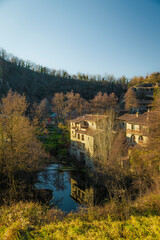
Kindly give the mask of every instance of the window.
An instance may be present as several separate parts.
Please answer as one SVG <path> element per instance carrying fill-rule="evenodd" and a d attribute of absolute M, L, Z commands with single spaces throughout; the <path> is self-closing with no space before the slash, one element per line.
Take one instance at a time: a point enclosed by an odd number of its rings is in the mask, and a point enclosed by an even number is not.
<path fill-rule="evenodd" d="M 135 136 L 133 135 L 131 135 L 131 142 L 134 143 L 135 141 Z"/>
<path fill-rule="evenodd" d="M 131 130 L 135 130 L 135 125 L 131 124 Z"/>
<path fill-rule="evenodd" d="M 88 125 L 87 121 L 84 121 L 84 126 L 88 126 Z"/>
<path fill-rule="evenodd" d="M 82 135 L 82 139 L 84 142 L 84 135 Z"/>
<path fill-rule="evenodd" d="M 78 134 L 78 139 L 80 139 L 80 134 Z"/>
<path fill-rule="evenodd" d="M 141 136 L 143 135 L 139 136 L 139 141 L 143 141 L 143 136 Z"/>

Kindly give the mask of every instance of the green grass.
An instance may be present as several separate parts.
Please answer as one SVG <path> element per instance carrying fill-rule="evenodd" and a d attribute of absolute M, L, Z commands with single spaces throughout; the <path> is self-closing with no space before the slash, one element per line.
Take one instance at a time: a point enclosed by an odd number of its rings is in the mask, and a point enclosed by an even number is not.
<path fill-rule="evenodd" d="M 43 144 L 43 145 L 48 153 L 52 151 L 56 157 L 61 159 L 63 156 L 67 156 L 68 154 L 68 148 L 70 140 L 69 136 L 69 132 L 65 129 L 67 128 L 61 124 L 60 126 L 49 126 L 47 130 L 48 130 L 48 134 L 44 136 L 42 140 Z"/>
<path fill-rule="evenodd" d="M 38 223 L 30 226 L 30 221 L 23 222 L 20 220 L 15 221 L 15 222 L 8 226 L 2 225 L 0 227 L 0 239 L 15 239 L 19 240 L 26 239 L 43 239 L 47 240 L 52 239 L 89 239 L 87 240 L 94 239 L 110 239 L 114 240 L 123 239 L 156 239 L 160 239 L 160 216 L 138 217 L 132 216 L 129 220 L 125 221 L 112 221 L 108 219 L 104 220 L 92 220 L 90 221 L 82 219 L 78 217 L 66 217 L 62 220 L 58 220 L 56 219 L 49 223 L 44 222 L 44 224 L 38 225 Z"/>

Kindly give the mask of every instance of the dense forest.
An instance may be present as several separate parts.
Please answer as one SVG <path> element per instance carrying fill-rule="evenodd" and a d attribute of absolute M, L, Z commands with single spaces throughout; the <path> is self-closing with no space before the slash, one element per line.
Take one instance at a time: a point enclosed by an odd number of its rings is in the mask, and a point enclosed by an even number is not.
<path fill-rule="evenodd" d="M 90 76 L 83 74 L 78 73 L 77 75 L 70 76 L 66 71 L 52 70 L 45 67 L 39 66 L 27 61 L 22 60 L 8 54 L 4 50 L 0 50 L 0 97 L 7 94 L 8 90 L 11 89 L 21 94 L 25 94 L 30 102 L 39 102 L 44 98 L 51 99 L 56 92 L 61 92 L 65 93 L 70 92 L 72 89 L 74 93 L 78 93 L 87 100 L 91 99 L 99 92 L 110 94 L 110 93 L 114 92 L 117 97 L 120 98 L 126 90 L 128 80 L 124 77 L 115 80 L 114 76 L 106 75 L 105 77 L 97 76 Z"/>

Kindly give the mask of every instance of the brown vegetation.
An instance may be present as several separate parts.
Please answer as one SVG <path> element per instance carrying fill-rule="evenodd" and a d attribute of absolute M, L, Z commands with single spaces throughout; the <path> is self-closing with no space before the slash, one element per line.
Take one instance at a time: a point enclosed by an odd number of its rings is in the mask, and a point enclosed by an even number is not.
<path fill-rule="evenodd" d="M 152 73 L 151 75 L 147 75 L 145 78 L 142 76 L 138 77 L 136 76 L 132 78 L 129 84 L 129 86 L 136 86 L 138 85 L 150 83 L 151 85 L 151 83 L 155 84 L 160 82 L 160 73 L 158 72 L 156 73 Z"/>
<path fill-rule="evenodd" d="M 136 96 L 136 94 L 132 88 L 130 87 L 127 92 L 126 92 L 124 96 L 125 108 L 127 111 L 131 110 L 133 108 L 138 108 L 138 104 Z"/>
<path fill-rule="evenodd" d="M 19 171 L 27 171 L 34 170 L 38 169 L 41 162 L 45 155 L 40 142 L 36 138 L 34 134 L 34 127 L 32 126 L 30 121 L 25 115 L 27 108 L 27 104 L 26 99 L 24 95 L 22 96 L 9 90 L 7 97 L 2 98 L 0 116 L 0 173 L 4 174 L 7 178 L 10 189 L 10 197 L 14 198 L 17 191 L 17 188 L 15 180 L 15 174 Z"/>
<path fill-rule="evenodd" d="M 83 115 L 87 113 L 93 113 L 104 114 L 109 109 L 115 109 L 117 106 L 117 101 L 118 99 L 113 92 L 108 97 L 107 93 L 102 94 L 102 92 L 99 92 L 92 100 L 88 101 L 82 98 L 79 93 L 74 94 L 73 90 L 70 92 L 65 93 L 67 94 L 59 93 L 55 93 L 55 94 L 52 100 L 52 111 L 57 113 L 57 116 L 59 120 L 66 119 L 66 118 L 70 119 L 74 117 Z"/>

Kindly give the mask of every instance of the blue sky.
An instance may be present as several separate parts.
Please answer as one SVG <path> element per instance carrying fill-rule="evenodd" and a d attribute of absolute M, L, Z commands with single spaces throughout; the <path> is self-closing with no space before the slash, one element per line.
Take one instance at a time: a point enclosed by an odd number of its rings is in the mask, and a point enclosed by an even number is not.
<path fill-rule="evenodd" d="M 160 0 L 0 0 L 0 47 L 4 48 L 6 51 L 26 60 L 30 60 L 35 63 L 40 64 L 53 69 L 66 69 L 71 75 L 80 72 L 90 74 L 112 74 L 117 77 L 124 75 L 129 78 L 134 76 L 145 75 L 155 71 L 160 71 Z"/>

